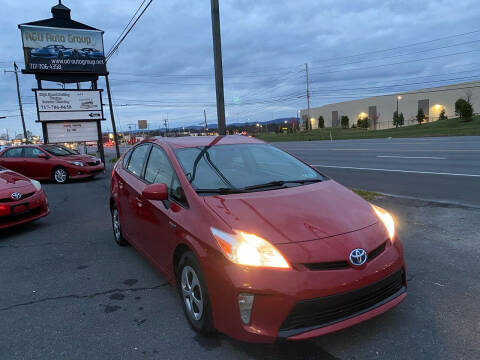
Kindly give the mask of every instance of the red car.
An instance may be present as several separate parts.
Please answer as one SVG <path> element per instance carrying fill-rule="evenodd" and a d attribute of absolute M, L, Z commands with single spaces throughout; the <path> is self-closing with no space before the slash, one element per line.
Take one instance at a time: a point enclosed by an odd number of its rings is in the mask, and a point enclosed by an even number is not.
<path fill-rule="evenodd" d="M 7 169 L 0 166 L 0 229 L 36 220 L 49 214 L 48 202 L 39 182 L 35 180 L 31 180 L 24 176 Z"/>
<path fill-rule="evenodd" d="M 34 179 L 41 180 L 52 180 L 58 183 L 65 183 L 70 179 L 92 178 L 96 175 L 104 170 L 104 164 L 97 158 L 87 155 L 79 155 L 64 147 L 55 145 L 23 145 L 25 146 L 12 147 L 0 152 L 0 165 Z"/>
<path fill-rule="evenodd" d="M 388 212 L 367 202 L 360 197 L 296 158 L 274 147 L 252 138 L 236 136 L 149 139 L 133 148 L 116 163 L 112 175 L 110 203 L 115 241 L 120 245 L 133 244 L 179 291 L 186 316 L 193 328 L 202 333 L 208 333 L 215 329 L 239 340 L 255 342 L 273 342 L 277 339 L 302 340 L 333 332 L 356 324 L 385 312 L 400 303 L 406 296 L 406 279 L 402 245 L 395 231 L 394 220 Z"/>

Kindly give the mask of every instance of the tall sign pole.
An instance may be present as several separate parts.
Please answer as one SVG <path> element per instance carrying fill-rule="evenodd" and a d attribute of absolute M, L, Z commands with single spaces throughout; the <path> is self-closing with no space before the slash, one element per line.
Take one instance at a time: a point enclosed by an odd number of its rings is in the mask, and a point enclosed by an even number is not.
<path fill-rule="evenodd" d="M 211 0 L 212 33 L 213 37 L 214 62 L 215 70 L 216 91 L 217 107 L 218 129 L 220 135 L 226 135 L 225 107 L 224 98 L 223 69 L 222 60 L 221 37 L 220 27 L 219 4 L 219 0 Z"/>
<path fill-rule="evenodd" d="M 21 99 L 19 83 L 18 72 L 18 67 L 16 63 L 14 63 L 14 71 L 16 79 L 16 83 L 18 99 L 20 114 L 22 122 L 23 131 L 24 135 L 24 138 L 27 143 L 29 142 L 25 122 L 24 116 L 22 103 Z"/>
<path fill-rule="evenodd" d="M 116 154 L 117 158 L 120 158 L 120 154 L 118 142 L 118 137 L 115 120 L 114 116 L 114 112 L 112 102 L 111 92 L 110 87 L 108 73 L 106 76 L 105 74 L 105 79 L 106 85 L 109 104 L 112 127 L 114 138 L 115 145 L 116 149 Z"/>

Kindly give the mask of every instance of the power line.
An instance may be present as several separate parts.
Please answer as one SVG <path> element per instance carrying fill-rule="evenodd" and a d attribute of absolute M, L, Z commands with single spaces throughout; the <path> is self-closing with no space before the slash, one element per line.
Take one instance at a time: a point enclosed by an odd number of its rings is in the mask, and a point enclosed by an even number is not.
<path fill-rule="evenodd" d="M 469 51 L 459 52 L 442 55 L 431 57 L 422 58 L 418 59 L 405 61 L 394 63 L 383 64 L 365 67 L 347 69 L 339 70 L 333 70 L 336 68 L 328 69 L 326 69 L 331 71 L 324 72 L 320 72 L 316 73 L 314 71 L 313 74 L 322 75 L 341 72 L 355 71 L 359 70 L 372 69 L 381 67 L 398 65 L 403 64 L 422 61 L 426 60 L 430 60 L 457 55 L 461 55 L 480 51 L 480 50 L 471 50 Z"/>
<path fill-rule="evenodd" d="M 154 0 L 150 0 L 148 3 L 130 27 L 125 33 L 122 37 L 108 54 L 105 61 L 107 62 L 111 57 L 118 49 L 122 42 L 123 42 L 130 32 L 135 26 L 140 19 L 149 7 L 153 1 Z"/>
<path fill-rule="evenodd" d="M 366 55 L 376 54 L 405 48 L 421 45 L 457 37 L 470 35 L 476 33 L 480 33 L 480 29 L 478 29 L 473 31 L 462 33 L 447 36 L 420 42 L 408 44 L 400 46 L 379 50 L 360 53 L 355 54 L 351 55 L 343 56 L 343 58 L 348 58 Z M 330 58 L 328 59 L 312 60 L 312 62 L 321 62 L 334 61 L 338 61 L 338 58 Z"/>
<path fill-rule="evenodd" d="M 143 0 L 141 4 L 137 9 L 134 14 L 130 19 L 126 26 L 124 28 L 121 33 L 115 41 L 111 48 L 110 49 L 107 53 L 108 55 L 116 45 L 120 39 L 122 37 L 129 26 L 140 10 L 143 6 L 146 1 L 147 0 Z"/>

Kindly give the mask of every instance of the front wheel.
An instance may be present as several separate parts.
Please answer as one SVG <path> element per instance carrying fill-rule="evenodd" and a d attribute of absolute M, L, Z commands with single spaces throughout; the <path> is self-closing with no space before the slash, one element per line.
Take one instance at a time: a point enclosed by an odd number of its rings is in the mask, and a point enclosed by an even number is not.
<path fill-rule="evenodd" d="M 67 170 L 63 167 L 58 167 L 54 169 L 53 174 L 53 179 L 56 183 L 61 184 L 63 184 L 67 182 L 69 177 L 68 174 Z"/>
<path fill-rule="evenodd" d="M 124 247 L 129 245 L 129 244 L 122 235 L 120 218 L 118 210 L 116 206 L 113 206 L 112 211 L 111 209 L 112 221 L 112 225 L 113 229 L 114 239 L 117 244 L 118 245 Z"/>
<path fill-rule="evenodd" d="M 186 252 L 180 259 L 177 272 L 178 278 L 179 290 L 185 314 L 190 324 L 195 331 L 204 334 L 209 334 L 213 332 L 213 319 L 208 292 L 201 267 L 198 261 L 192 252 Z"/>

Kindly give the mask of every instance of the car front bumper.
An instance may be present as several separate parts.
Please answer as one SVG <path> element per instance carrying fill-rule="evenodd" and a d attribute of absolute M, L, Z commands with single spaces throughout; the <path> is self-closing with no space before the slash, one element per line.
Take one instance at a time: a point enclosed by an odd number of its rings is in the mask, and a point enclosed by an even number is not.
<path fill-rule="evenodd" d="M 239 266 L 231 263 L 220 255 L 212 258 L 202 265 L 206 267 L 206 274 L 215 327 L 220 331 L 238 340 L 263 343 L 273 343 L 279 338 L 290 340 L 302 340 L 334 332 L 354 325 L 376 316 L 394 307 L 406 297 L 406 284 L 405 267 L 401 242 L 397 239 L 393 244 L 389 242 L 382 254 L 360 269 L 349 268 L 340 270 L 312 271 L 293 264 L 293 270 L 258 269 Z M 239 314 L 238 297 L 240 293 L 254 295 L 250 324 L 246 325 L 241 322 Z"/>
<path fill-rule="evenodd" d="M 43 190 L 38 191 L 32 196 L 27 199 L 9 203 L 4 203 L 0 204 L 10 210 L 8 215 L 0 216 L 0 229 L 2 229 L 18 225 L 36 220 L 49 214 L 48 202 Z M 17 212 L 18 208 L 22 211 Z"/>
<path fill-rule="evenodd" d="M 77 166 L 73 166 L 68 169 L 70 179 L 79 179 L 91 177 L 100 173 L 104 171 L 105 167 L 103 163 L 98 164 L 100 165 L 90 166 L 85 166 L 81 167 Z"/>

